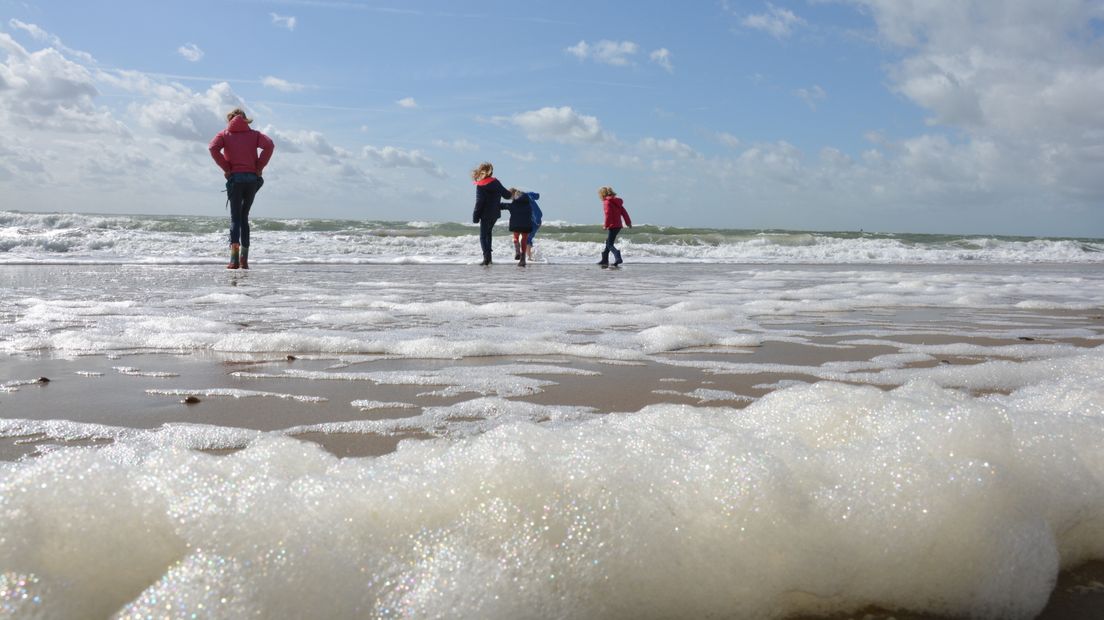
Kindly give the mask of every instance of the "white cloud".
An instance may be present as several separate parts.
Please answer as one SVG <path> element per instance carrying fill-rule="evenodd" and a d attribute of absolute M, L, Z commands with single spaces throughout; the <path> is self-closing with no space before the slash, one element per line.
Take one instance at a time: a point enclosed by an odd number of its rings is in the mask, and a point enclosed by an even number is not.
<path fill-rule="evenodd" d="M 596 62 L 617 66 L 628 66 L 632 64 L 630 57 L 638 53 L 639 47 L 636 43 L 629 41 L 619 41 L 602 40 L 592 45 L 583 40 L 571 47 L 564 50 L 582 60 L 592 59 Z"/>
<path fill-rule="evenodd" d="M 413 97 L 407 97 L 394 102 L 400 107 L 408 109 L 412 109 L 417 107 L 417 103 Z"/>
<path fill-rule="evenodd" d="M 6 33 L 0 32 L 0 53 L 4 53 L 4 60 L 0 64 L 0 117 L 19 125 L 83 133 L 112 133 L 129 136 L 126 127 L 114 119 L 106 108 L 97 107 L 94 100 L 99 94 L 92 72 L 80 64 L 70 60 L 52 47 L 30 53 Z"/>
<path fill-rule="evenodd" d="M 156 95 L 145 102 L 132 104 L 130 112 L 141 124 L 167 136 L 189 141 L 206 141 L 225 126 L 225 113 L 235 107 L 245 107 L 244 103 L 227 83 L 221 81 L 202 93 L 197 93 L 178 85 L 156 87 Z"/>
<path fill-rule="evenodd" d="M 971 144 L 996 144 L 1008 168 L 1003 175 L 1010 183 L 1021 181 L 1021 173 L 1037 180 L 1041 189 L 1049 187 L 1079 200 L 1104 200 L 1104 176 L 1098 174 L 1103 161 L 1101 145 L 1104 123 L 1104 71 L 1091 24 L 1104 18 L 1104 6 L 1085 0 L 1058 0 L 1044 4 L 1029 0 L 1010 0 L 993 5 L 982 0 L 933 0 L 919 4 L 883 0 L 849 0 L 870 12 L 883 41 L 899 48 L 905 57 L 888 71 L 893 88 L 929 113 L 928 125 L 965 131 Z M 987 149 L 975 148 L 965 152 L 989 158 Z M 1022 167 L 1007 162 L 1026 162 Z"/>
<path fill-rule="evenodd" d="M 526 163 L 530 163 L 534 162 L 538 159 L 535 154 L 531 152 L 525 153 L 519 153 L 507 150 L 503 153 L 516 160 Z"/>
<path fill-rule="evenodd" d="M 283 79 L 272 76 L 267 76 L 262 79 L 262 83 L 264 86 L 285 92 L 297 92 L 303 90 L 305 86 L 297 83 L 293 83 Z"/>
<path fill-rule="evenodd" d="M 191 62 L 197 62 L 203 58 L 204 52 L 195 43 L 186 43 L 178 48 L 177 51 L 182 57 Z"/>
<path fill-rule="evenodd" d="M 60 38 L 46 31 L 34 24 L 25 23 L 17 19 L 9 19 L 9 25 L 13 28 L 25 31 L 37 41 L 47 43 L 60 52 L 64 54 L 78 59 L 89 64 L 95 64 L 94 58 L 88 53 L 72 49 L 64 45 Z"/>
<path fill-rule="evenodd" d="M 364 157 L 386 168 L 413 168 L 420 169 L 435 177 L 443 178 L 447 176 L 443 168 L 417 150 L 405 150 L 389 146 L 379 148 L 368 145 L 363 148 Z"/>
<path fill-rule="evenodd" d="M 673 138 L 662 140 L 649 137 L 640 141 L 640 147 L 646 151 L 656 153 L 660 153 L 686 159 L 702 157 L 693 148 Z"/>
<path fill-rule="evenodd" d="M 433 144 L 438 147 L 456 151 L 459 152 L 471 152 L 479 150 L 479 145 L 473 143 L 463 139 L 453 141 L 435 140 L 434 139 Z"/>
<path fill-rule="evenodd" d="M 749 148 L 739 155 L 736 161 L 741 170 L 751 178 L 767 178 L 790 185 L 801 183 L 803 173 L 803 153 L 796 147 L 784 141 L 775 143 L 755 145 Z"/>
<path fill-rule="evenodd" d="M 664 48 L 660 48 L 651 52 L 649 56 L 650 60 L 657 64 L 668 72 L 673 74 L 674 70 L 673 65 L 670 59 L 671 55 L 668 49 Z"/>
<path fill-rule="evenodd" d="M 746 15 L 741 21 L 742 25 L 749 28 L 763 31 L 779 39 L 785 38 L 791 35 L 795 27 L 804 24 L 804 20 L 788 9 L 780 8 L 768 2 L 766 13 Z"/>
<path fill-rule="evenodd" d="M 716 134 L 717 139 L 723 144 L 731 148 L 735 148 L 741 146 L 742 143 L 740 139 L 736 136 L 726 132 L 720 132 Z"/>
<path fill-rule="evenodd" d="M 579 114 L 567 105 L 563 107 L 547 107 L 536 110 L 519 113 L 507 118 L 497 116 L 494 120 L 500 122 L 508 122 L 520 128 L 529 139 L 536 141 L 551 141 L 565 143 L 598 143 L 610 140 L 610 136 L 603 131 L 596 117 Z"/>
<path fill-rule="evenodd" d="M 334 157 L 345 156 L 349 154 L 331 145 L 320 132 L 307 130 L 287 131 L 267 127 L 262 131 L 272 137 L 277 147 L 281 152 L 296 153 L 311 152 L 326 157 Z"/>
<path fill-rule="evenodd" d="M 23 22 L 13 18 L 9 20 L 9 24 L 11 27 L 25 31 L 37 41 L 44 42 L 49 42 L 50 36 L 45 30 L 36 25 Z"/>
<path fill-rule="evenodd" d="M 269 13 L 273 24 L 279 27 L 285 28 L 290 31 L 294 31 L 297 23 L 296 17 L 292 16 L 284 16 L 274 13 Z"/>
<path fill-rule="evenodd" d="M 827 95 L 826 91 L 818 85 L 815 85 L 809 89 L 801 88 L 794 91 L 795 96 L 801 99 L 812 110 L 816 110 L 817 102 L 825 99 Z"/>
<path fill-rule="evenodd" d="M 595 166 L 638 170 L 644 168 L 644 161 L 637 155 L 620 152 L 587 151 L 580 154 L 581 160 L 585 163 Z"/>

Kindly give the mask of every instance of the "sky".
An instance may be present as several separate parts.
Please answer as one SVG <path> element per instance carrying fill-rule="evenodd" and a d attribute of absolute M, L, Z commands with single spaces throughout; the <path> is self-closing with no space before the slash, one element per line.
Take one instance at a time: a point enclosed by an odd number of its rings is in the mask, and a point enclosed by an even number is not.
<path fill-rule="evenodd" d="M 612 185 L 637 223 L 687 227 L 1104 237 L 1104 2 L 1097 0 L 842 0 L 533 1 L 207 0 L 167 1 L 0 0 L 0 209 L 59 212 L 225 215 L 222 173 L 207 154 L 207 142 L 225 126 L 225 112 L 241 105 L 277 146 L 252 217 L 468 222 L 475 197 L 469 171 L 488 160 L 505 185 L 541 193 L 545 218 L 588 225 L 602 221 L 597 188 Z"/>

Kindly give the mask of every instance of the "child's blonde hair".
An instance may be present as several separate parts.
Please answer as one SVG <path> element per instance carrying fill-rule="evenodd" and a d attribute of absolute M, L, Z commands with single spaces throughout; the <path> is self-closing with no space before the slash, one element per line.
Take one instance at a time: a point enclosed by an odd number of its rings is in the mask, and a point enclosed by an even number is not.
<path fill-rule="evenodd" d="M 493 175 L 493 165 L 489 162 L 481 162 L 472 172 L 472 177 L 473 181 L 479 181 Z"/>
<path fill-rule="evenodd" d="M 511 193 L 512 197 L 512 198 L 516 199 L 520 197 L 523 193 L 520 189 L 512 187 L 507 189 Z"/>
<path fill-rule="evenodd" d="M 611 187 L 607 186 L 603 186 L 598 189 L 598 193 L 601 198 L 606 198 L 612 196 L 616 196 L 615 191 Z"/>
<path fill-rule="evenodd" d="M 236 108 L 226 114 L 227 122 L 231 121 L 235 116 L 240 116 L 244 119 L 247 124 L 254 122 L 246 115 L 245 111 L 240 108 Z"/>

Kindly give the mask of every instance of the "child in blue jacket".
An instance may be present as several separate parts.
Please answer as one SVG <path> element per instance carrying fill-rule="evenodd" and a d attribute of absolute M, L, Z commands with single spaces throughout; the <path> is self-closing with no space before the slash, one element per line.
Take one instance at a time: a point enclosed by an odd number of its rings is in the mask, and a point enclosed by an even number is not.
<path fill-rule="evenodd" d="M 526 192 L 531 204 L 532 216 L 532 228 L 527 238 L 527 246 L 528 259 L 532 261 L 533 255 L 533 238 L 541 226 L 542 222 L 542 212 L 538 205 L 537 201 L 540 197 L 540 194 L 536 192 Z"/>
<path fill-rule="evenodd" d="M 528 237 L 533 228 L 533 219 L 532 204 L 529 195 L 515 188 L 510 188 L 510 192 L 513 199 L 510 203 L 502 203 L 499 208 L 510 211 L 509 228 L 513 235 L 515 250 L 515 259 L 520 267 L 525 267 L 528 251 Z"/>

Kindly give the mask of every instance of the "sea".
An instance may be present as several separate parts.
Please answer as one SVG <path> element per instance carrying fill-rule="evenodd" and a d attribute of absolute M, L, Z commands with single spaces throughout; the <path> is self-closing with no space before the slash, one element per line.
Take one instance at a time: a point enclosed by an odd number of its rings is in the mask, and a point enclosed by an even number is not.
<path fill-rule="evenodd" d="M 641 225 L 624 231 L 618 242 L 642 263 L 819 264 L 950 264 L 973 263 L 1029 264 L 1043 263 L 1104 264 L 1104 240 L 1088 238 L 1046 238 L 982 235 L 910 234 L 855 231 L 829 232 L 687 228 Z M 225 260 L 226 217 L 125 215 L 49 214 L 0 211 L 0 264 L 205 264 Z M 478 235 L 478 225 L 443 222 L 395 222 L 319 219 L 260 219 L 251 219 L 251 226 L 260 236 L 251 247 L 253 260 L 277 264 L 372 264 L 427 263 L 470 264 L 479 250 L 478 241 L 473 247 L 471 235 Z M 601 226 L 548 221 L 541 227 L 535 241 L 546 261 L 561 264 L 585 264 L 595 260 L 606 235 Z M 505 221 L 499 223 L 498 260 L 513 254 Z"/>
<path fill-rule="evenodd" d="M 494 265 L 481 266 L 477 227 L 464 223 L 253 219 L 250 270 L 227 270 L 226 217 L 0 212 L 0 574 L 0 618 L 804 618 L 874 609 L 950 618 L 1034 618 L 1045 610 L 1061 573 L 1104 560 L 1104 239 L 864 232 L 698 229 L 638 225 L 618 239 L 626 263 L 613 270 L 595 266 L 606 233 L 598 226 L 549 221 L 537 233 L 534 260 L 520 269 L 506 228 L 496 231 Z"/>

